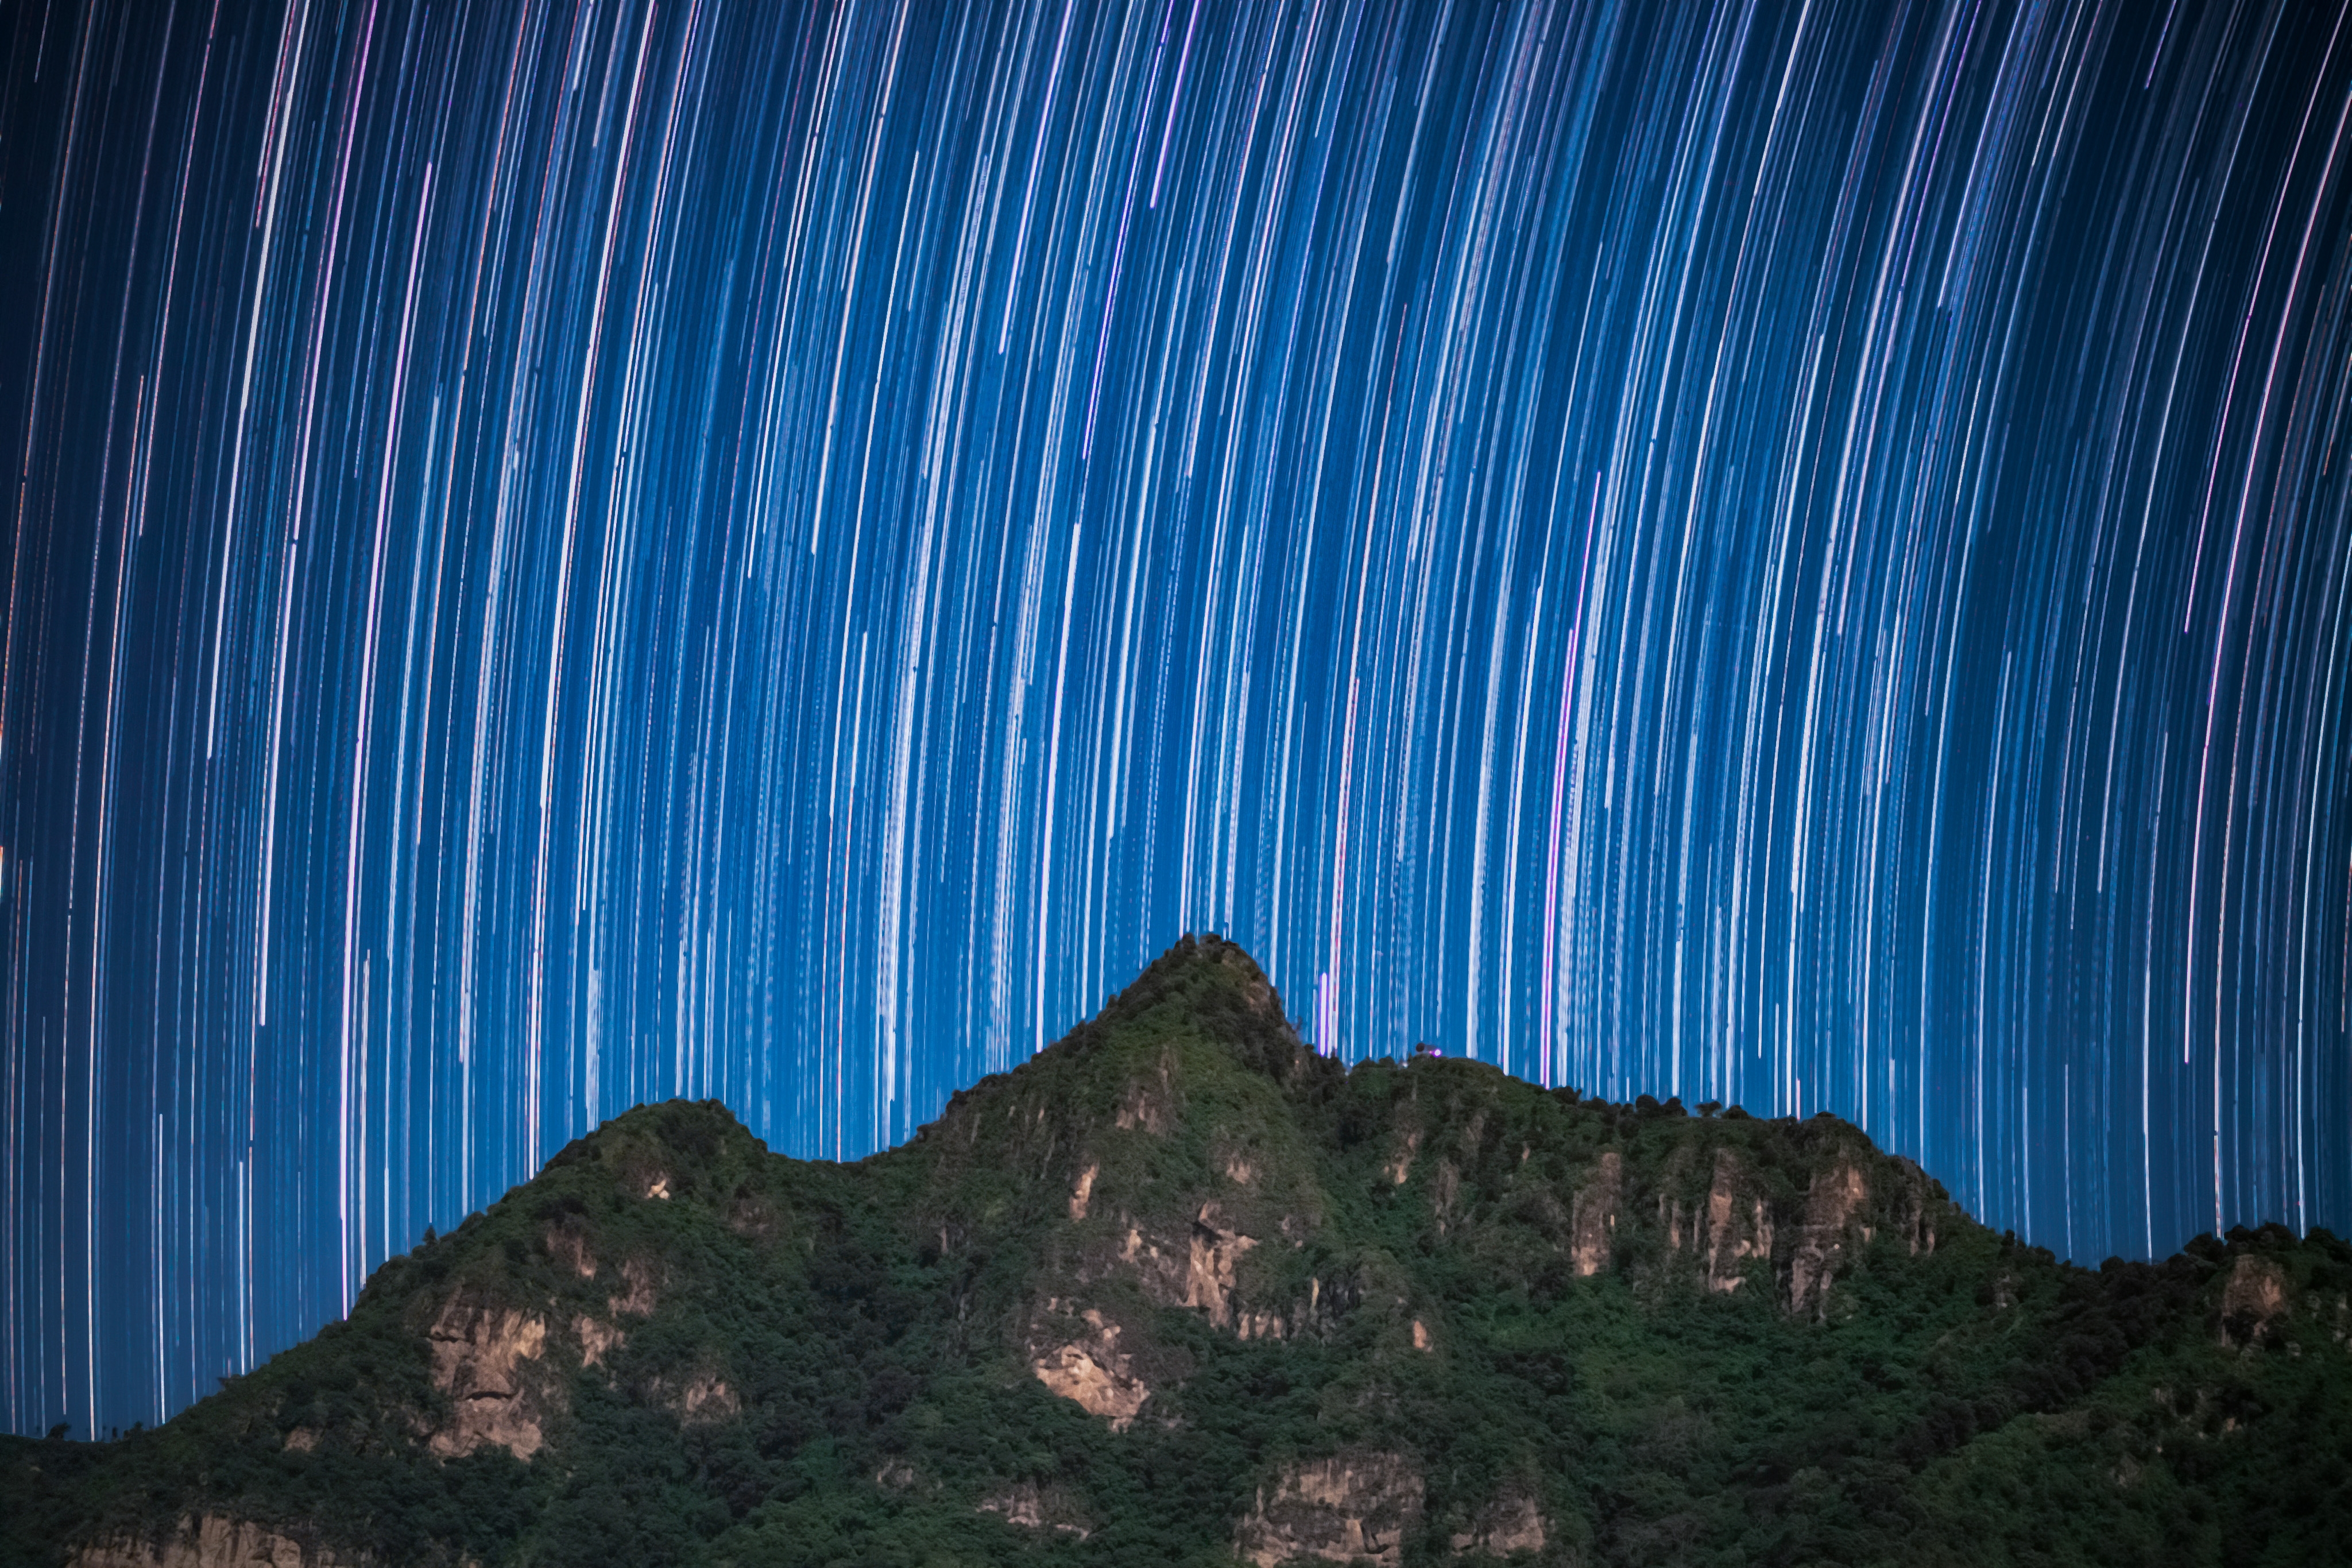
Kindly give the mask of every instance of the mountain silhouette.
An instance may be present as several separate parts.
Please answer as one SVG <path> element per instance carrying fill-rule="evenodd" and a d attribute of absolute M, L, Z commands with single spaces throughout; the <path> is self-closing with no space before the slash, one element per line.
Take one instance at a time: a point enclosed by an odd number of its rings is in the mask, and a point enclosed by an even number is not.
<path fill-rule="evenodd" d="M 642 1105 L 572 1144 L 496 1205 L 377 1270 L 349 1316 L 155 1429 L 101 1445 L 11 1438 L 0 1451 L 0 1562 L 117 1568 L 234 1564 L 843 1564 L 1276 1563 L 2321 1563 L 2352 1549 L 2352 1249 L 2323 1232 L 2236 1231 L 2160 1262 L 2079 1269 L 1976 1224 L 1931 1177 L 1832 1115 L 1780 1121 L 1650 1101 L 1612 1105 L 1433 1053 L 1345 1068 L 1303 1046 L 1257 965 L 1231 943 L 1186 937 L 1089 1020 L 1026 1064 L 961 1092 L 907 1145 L 851 1165 L 774 1155 L 717 1103 Z"/>

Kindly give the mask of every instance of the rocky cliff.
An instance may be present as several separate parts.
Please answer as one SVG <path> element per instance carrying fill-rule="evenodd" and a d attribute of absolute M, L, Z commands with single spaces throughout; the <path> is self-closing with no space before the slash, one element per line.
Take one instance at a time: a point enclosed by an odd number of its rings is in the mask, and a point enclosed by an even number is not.
<path fill-rule="evenodd" d="M 2275 1229 L 2202 1241 L 2167 1263 L 2076 1270 L 1975 1225 L 1929 1176 L 1830 1116 L 1792 1123 L 1601 1103 L 1442 1057 L 1341 1067 L 1302 1048 L 1265 979 L 1242 951 L 1211 937 L 1180 944 L 1095 1018 L 1025 1066 L 962 1092 L 908 1145 L 848 1167 L 773 1156 L 716 1103 L 644 1106 L 575 1143 L 491 1209 L 379 1270 L 349 1319 L 156 1430 L 109 1446 L 16 1442 L 5 1455 L 6 1562 L 136 1564 L 1085 1562 L 1756 1563 L 2230 1560 L 2245 1541 L 2316 1543 L 2352 1528 L 2352 1249 Z"/>

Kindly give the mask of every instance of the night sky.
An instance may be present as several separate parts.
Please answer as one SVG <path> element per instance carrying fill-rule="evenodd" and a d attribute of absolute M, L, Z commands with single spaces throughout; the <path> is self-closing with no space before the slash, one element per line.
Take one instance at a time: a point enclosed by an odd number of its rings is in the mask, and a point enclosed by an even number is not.
<path fill-rule="evenodd" d="M 341 1313 L 375 1263 L 497 1197 L 574 1135 L 641 1100 L 717 1095 L 780 1150 L 850 1158 L 900 1141 L 953 1091 L 1051 1042 L 1185 930 L 1223 931 L 1263 961 L 1306 1035 L 1349 1060 L 1431 1042 L 1554 1085 L 1852 1118 L 1989 1221 L 2087 1263 L 2257 1219 L 2352 1227 L 2352 30 L 2326 5 L 1725 4 L 884 4 L 13 1 L 0 7 L 0 1264 L 8 1426 L 151 1424 Z"/>

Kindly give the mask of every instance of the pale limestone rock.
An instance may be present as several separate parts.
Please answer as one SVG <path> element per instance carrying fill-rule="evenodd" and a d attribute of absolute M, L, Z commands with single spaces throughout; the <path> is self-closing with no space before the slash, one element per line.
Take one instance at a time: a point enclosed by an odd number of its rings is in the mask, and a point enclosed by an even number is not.
<path fill-rule="evenodd" d="M 1132 1082 L 1115 1114 L 1116 1126 L 1128 1130 L 1143 1130 L 1154 1135 L 1164 1135 L 1173 1119 L 1173 1058 L 1164 1051 L 1158 1063 L 1156 1080 Z"/>
<path fill-rule="evenodd" d="M 1437 1164 L 1435 1175 L 1430 1186 L 1433 1216 L 1440 1237 L 1447 1234 L 1459 1195 L 1461 1184 L 1460 1172 L 1450 1159 L 1441 1158 Z"/>
<path fill-rule="evenodd" d="M 1891 1158 L 1898 1176 L 1891 1194 L 1890 1217 L 1898 1235 L 1904 1236 L 1910 1255 L 1933 1254 L 1937 1236 L 1929 1211 L 1929 1180 L 1917 1165 L 1899 1155 Z"/>
<path fill-rule="evenodd" d="M 320 1546 L 306 1544 L 258 1523 L 207 1514 L 184 1518 L 161 1542 L 124 1538 L 85 1545 L 70 1558 L 71 1568 L 356 1568 L 371 1561 L 363 1554 L 338 1552 Z"/>
<path fill-rule="evenodd" d="M 1317 1461 L 1285 1467 L 1269 1488 L 1259 1488 L 1251 1512 L 1240 1522 L 1235 1543 L 1238 1555 L 1262 1568 L 1302 1557 L 1340 1562 L 1365 1560 L 1391 1568 L 1401 1561 L 1402 1539 L 1422 1516 L 1424 1489 L 1418 1470 L 1401 1455 L 1377 1450 L 1358 1450 Z"/>
<path fill-rule="evenodd" d="M 625 1343 L 626 1333 L 617 1327 L 583 1314 L 575 1317 L 573 1325 L 574 1333 L 582 1346 L 582 1363 L 583 1367 L 600 1366 L 609 1354 Z"/>
<path fill-rule="evenodd" d="M 722 1379 L 706 1372 L 690 1380 L 673 1396 L 657 1384 L 654 1391 L 657 1400 L 677 1416 L 683 1427 L 713 1425 L 740 1415 L 740 1399 Z"/>
<path fill-rule="evenodd" d="M 976 1506 L 978 1511 L 1000 1515 L 1010 1524 L 1031 1530 L 1050 1530 L 1083 1540 L 1091 1534 L 1091 1527 L 1060 1488 L 1041 1488 L 1033 1480 L 1026 1480 L 982 1500 Z"/>
<path fill-rule="evenodd" d="M 2232 1321 L 2245 1327 L 2247 1340 L 2256 1339 L 2273 1322 L 2287 1314 L 2286 1275 L 2276 1261 L 2251 1254 L 2241 1254 L 2235 1260 L 2224 1289 L 2221 1305 L 2222 1344 L 2232 1343 Z"/>
<path fill-rule="evenodd" d="M 608 1311 L 616 1316 L 624 1313 L 638 1316 L 651 1316 L 657 1303 L 656 1283 L 653 1266 L 635 1259 L 625 1260 L 620 1267 L 625 1291 L 608 1299 Z"/>
<path fill-rule="evenodd" d="M 1621 1155 L 1614 1149 L 1601 1152 L 1593 1176 L 1576 1195 L 1572 1207 L 1570 1253 L 1572 1267 L 1579 1277 L 1590 1277 L 1608 1267 L 1612 1260 L 1613 1237 L 1622 1186 L 1622 1163 Z"/>
<path fill-rule="evenodd" d="M 1449 1543 L 1454 1553 L 1460 1554 L 1474 1551 L 1503 1557 L 1519 1552 L 1540 1552 L 1549 1540 L 1545 1521 L 1533 1498 L 1522 1491 L 1511 1491 L 1496 1497 L 1476 1516 L 1468 1531 L 1453 1534 Z"/>
<path fill-rule="evenodd" d="M 1259 1245 L 1258 1239 L 1241 1231 L 1213 1198 L 1200 1205 L 1180 1251 L 1176 1242 L 1145 1235 L 1138 1227 L 1129 1224 L 1118 1257 L 1129 1267 L 1144 1296 L 1159 1304 L 1200 1309 L 1218 1328 L 1237 1328 L 1235 1293 L 1240 1260 Z"/>
<path fill-rule="evenodd" d="M 1255 1239 L 1229 1226 L 1214 1200 L 1202 1204 L 1192 1229 L 1181 1304 L 1203 1311 L 1216 1326 L 1230 1327 L 1234 1322 L 1232 1302 L 1240 1259 L 1258 1244 Z"/>
<path fill-rule="evenodd" d="M 1073 1222 L 1084 1220 L 1087 1215 L 1093 1186 L 1099 1171 L 1098 1164 L 1089 1164 L 1079 1175 L 1068 1201 L 1068 1216 Z"/>
<path fill-rule="evenodd" d="M 570 1268 L 580 1279 L 593 1279 L 596 1273 L 598 1266 L 584 1235 L 575 1227 L 558 1224 L 548 1228 L 546 1245 L 551 1256 Z"/>
<path fill-rule="evenodd" d="M 1803 1218 L 1790 1264 L 1789 1309 L 1794 1314 L 1811 1310 L 1817 1317 L 1824 1315 L 1831 1281 L 1845 1253 L 1849 1226 L 1869 1199 L 1866 1177 L 1849 1159 L 1815 1170 L 1809 1190 Z"/>
<path fill-rule="evenodd" d="M 1421 1134 L 1419 1128 L 1410 1128 L 1397 1140 L 1391 1157 L 1384 1166 L 1382 1175 L 1393 1185 L 1402 1186 L 1408 1178 L 1421 1143 Z"/>
<path fill-rule="evenodd" d="M 1287 1337 L 1288 1324 L 1283 1315 L 1270 1311 L 1244 1311 L 1236 1312 L 1233 1327 L 1237 1338 L 1244 1341 L 1271 1339 L 1279 1340 Z"/>
<path fill-rule="evenodd" d="M 1745 1283 L 1745 1268 L 1750 1261 L 1770 1259 L 1775 1232 L 1767 1203 L 1760 1195 L 1741 1192 L 1741 1163 L 1730 1148 L 1717 1150 L 1705 1218 L 1706 1281 L 1709 1291 L 1728 1293 Z"/>
<path fill-rule="evenodd" d="M 1118 1349 L 1119 1325 L 1106 1321 L 1099 1312 L 1089 1308 L 1082 1316 L 1087 1332 L 1066 1343 L 1043 1347 L 1032 1344 L 1032 1372 L 1051 1393 L 1074 1401 L 1091 1415 L 1107 1417 L 1113 1430 L 1125 1431 L 1152 1392 L 1132 1371 L 1132 1358 Z"/>
<path fill-rule="evenodd" d="M 431 1451 L 445 1458 L 467 1454 L 486 1445 L 504 1446 L 519 1458 L 530 1458 L 543 1444 L 541 1393 L 529 1373 L 542 1355 L 548 1334 L 544 1318 L 453 1298 L 442 1310 L 427 1333 L 434 1362 L 433 1384 L 450 1396 L 453 1409 L 449 1423 L 430 1434 Z"/>

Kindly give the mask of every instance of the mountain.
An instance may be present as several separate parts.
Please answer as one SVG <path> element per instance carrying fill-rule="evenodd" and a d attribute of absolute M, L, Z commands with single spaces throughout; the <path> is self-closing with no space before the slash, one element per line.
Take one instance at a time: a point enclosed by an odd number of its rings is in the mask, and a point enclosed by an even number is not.
<path fill-rule="evenodd" d="M 1972 1222 L 1930 1177 L 1828 1114 L 1793 1122 L 1602 1103 L 1437 1055 L 1344 1068 L 1303 1048 L 1264 976 L 1240 949 L 1212 937 L 1181 942 L 1090 1021 L 1028 1063 L 961 1092 L 908 1145 L 850 1166 L 775 1156 L 715 1103 L 641 1106 L 573 1143 L 494 1207 L 379 1269 L 349 1316 L 156 1429 L 100 1445 L 11 1438 L 0 1454 L 1 1561 L 117 1568 L 227 1564 L 851 1564 L 1271 1563 L 1973 1563 L 2344 1562 L 2352 1536 L 2352 1249 L 2322 1232 L 2236 1231 L 2157 1264 L 2077 1269 Z"/>

